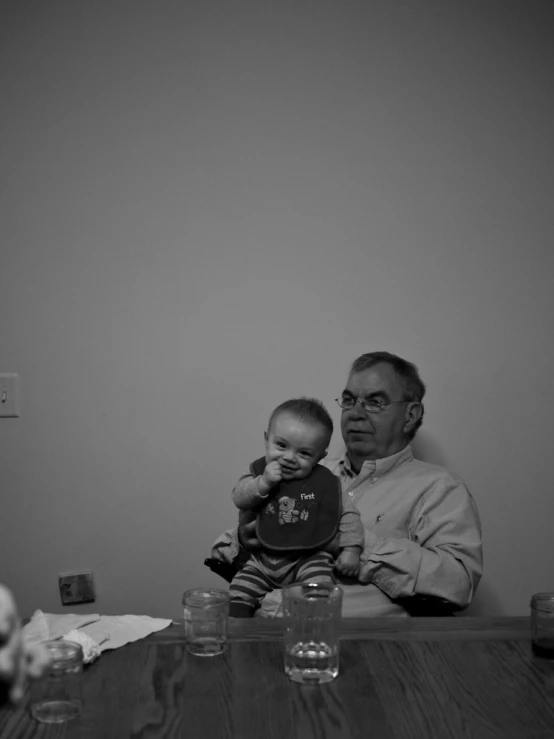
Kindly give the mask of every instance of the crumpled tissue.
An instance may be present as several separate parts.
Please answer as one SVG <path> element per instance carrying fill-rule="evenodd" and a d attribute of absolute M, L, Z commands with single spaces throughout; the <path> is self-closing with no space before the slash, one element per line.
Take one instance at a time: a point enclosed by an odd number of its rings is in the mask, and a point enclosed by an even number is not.
<path fill-rule="evenodd" d="M 99 657 L 101 652 L 100 645 L 88 635 L 82 631 L 74 629 L 63 635 L 63 639 L 78 643 L 81 646 L 83 655 L 83 664 L 88 664 L 93 662 Z"/>

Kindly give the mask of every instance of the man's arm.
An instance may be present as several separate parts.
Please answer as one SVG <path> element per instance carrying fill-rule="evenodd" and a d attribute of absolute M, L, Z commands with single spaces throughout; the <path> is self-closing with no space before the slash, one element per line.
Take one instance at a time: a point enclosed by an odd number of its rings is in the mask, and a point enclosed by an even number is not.
<path fill-rule="evenodd" d="M 481 527 L 476 506 L 469 492 L 462 482 L 450 479 L 437 481 L 423 496 L 410 528 L 410 538 L 381 538 L 369 528 L 365 527 L 365 546 L 361 558 L 360 581 L 373 583 L 392 599 L 417 595 L 434 596 L 464 609 L 470 603 L 482 573 Z"/>

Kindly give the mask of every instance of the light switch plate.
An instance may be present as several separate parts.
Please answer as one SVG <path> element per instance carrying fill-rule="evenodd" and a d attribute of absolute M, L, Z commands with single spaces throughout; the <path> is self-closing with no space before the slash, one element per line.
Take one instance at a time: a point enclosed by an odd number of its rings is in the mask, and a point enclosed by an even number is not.
<path fill-rule="evenodd" d="M 16 418 L 20 416 L 19 383 L 19 375 L 15 373 L 0 373 L 0 418 Z"/>

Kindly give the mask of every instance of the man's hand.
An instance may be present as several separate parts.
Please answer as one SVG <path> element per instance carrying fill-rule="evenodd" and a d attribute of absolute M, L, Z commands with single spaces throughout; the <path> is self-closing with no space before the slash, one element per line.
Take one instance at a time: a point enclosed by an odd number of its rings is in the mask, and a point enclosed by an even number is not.
<path fill-rule="evenodd" d="M 346 577 L 357 577 L 360 569 L 360 547 L 348 547 L 343 549 L 339 555 L 335 564 L 335 569 L 342 575 Z"/>
<path fill-rule="evenodd" d="M 241 510 L 239 513 L 239 517 L 238 534 L 239 542 L 243 548 L 250 551 L 254 551 L 260 548 L 260 543 L 256 536 L 256 520 L 251 511 L 245 511 Z"/>
<path fill-rule="evenodd" d="M 270 490 L 281 482 L 282 478 L 282 472 L 280 464 L 277 460 L 268 463 L 265 468 L 263 473 L 258 483 L 258 488 L 261 495 L 266 496 Z"/>

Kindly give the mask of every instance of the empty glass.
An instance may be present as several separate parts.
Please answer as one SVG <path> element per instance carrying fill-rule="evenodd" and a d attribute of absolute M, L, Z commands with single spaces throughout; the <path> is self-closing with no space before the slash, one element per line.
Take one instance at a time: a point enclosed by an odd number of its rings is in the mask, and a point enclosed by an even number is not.
<path fill-rule="evenodd" d="M 214 656 L 224 652 L 227 645 L 227 623 L 229 611 L 229 596 L 227 591 L 216 589 L 193 589 L 185 592 L 183 596 L 186 648 L 192 654 L 200 656 Z"/>
<path fill-rule="evenodd" d="M 81 682 L 83 666 L 82 646 L 74 642 L 61 640 L 43 642 L 51 658 L 51 664 L 44 676 L 31 684 L 31 715 L 37 720 L 44 723 L 61 723 L 74 718 L 80 714 L 82 709 L 81 693 L 82 687 Z"/>

